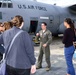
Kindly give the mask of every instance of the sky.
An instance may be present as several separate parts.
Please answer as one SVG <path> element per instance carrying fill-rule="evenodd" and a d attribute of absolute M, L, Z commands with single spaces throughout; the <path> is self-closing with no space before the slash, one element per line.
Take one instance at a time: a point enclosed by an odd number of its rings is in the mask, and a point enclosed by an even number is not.
<path fill-rule="evenodd" d="M 49 4 L 55 4 L 55 3 L 59 6 L 68 6 L 74 4 L 76 4 L 76 0 L 36 0 L 36 1 Z"/>

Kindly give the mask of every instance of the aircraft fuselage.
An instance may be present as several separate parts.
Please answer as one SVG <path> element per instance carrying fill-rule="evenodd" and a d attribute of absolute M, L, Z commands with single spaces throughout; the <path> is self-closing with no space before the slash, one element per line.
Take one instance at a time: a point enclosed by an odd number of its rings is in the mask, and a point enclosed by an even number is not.
<path fill-rule="evenodd" d="M 1 15 L 0 21 L 2 21 L 2 22 L 11 20 L 15 15 L 19 15 L 23 16 L 24 20 L 24 24 L 23 29 L 30 33 L 34 33 L 38 32 L 41 28 L 41 24 L 42 22 L 46 22 L 47 24 L 47 28 L 54 34 L 59 34 L 64 32 L 65 28 L 63 24 L 65 18 L 69 17 L 73 19 L 75 22 L 76 20 L 76 16 L 75 14 L 71 14 L 68 9 L 69 8 L 64 8 L 53 5 L 45 4 L 37 2 L 31 1 L 22 1 L 24 2 L 20 1 L 12 1 L 12 8 L 8 8 L 8 5 L 5 9 L 5 7 L 2 8 L 1 6 L 0 11 L 0 17 Z"/>

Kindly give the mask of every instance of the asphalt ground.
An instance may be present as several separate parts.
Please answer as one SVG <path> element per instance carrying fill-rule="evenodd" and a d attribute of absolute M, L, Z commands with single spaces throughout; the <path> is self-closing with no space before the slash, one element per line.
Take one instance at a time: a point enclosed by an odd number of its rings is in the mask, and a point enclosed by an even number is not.
<path fill-rule="evenodd" d="M 62 37 L 54 37 L 52 42 L 50 46 L 50 51 L 51 55 L 50 56 L 51 66 L 51 70 L 50 71 L 46 71 L 45 67 L 47 66 L 45 59 L 45 56 L 43 56 L 43 60 L 42 67 L 41 69 L 37 69 L 36 73 L 33 75 L 66 75 L 66 71 L 67 67 L 66 69 L 66 63 L 64 55 L 64 45 L 62 43 Z M 38 45 L 34 47 L 35 51 L 36 63 L 37 65 L 37 61 L 39 53 L 39 45 Z M 76 72 L 76 57 L 74 57 L 73 60 L 75 70 Z"/>

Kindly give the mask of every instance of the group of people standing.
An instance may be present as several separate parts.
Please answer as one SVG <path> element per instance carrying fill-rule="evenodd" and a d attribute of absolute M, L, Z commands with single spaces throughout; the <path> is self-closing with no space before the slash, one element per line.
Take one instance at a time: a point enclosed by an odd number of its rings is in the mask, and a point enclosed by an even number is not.
<path fill-rule="evenodd" d="M 4 46 L 5 50 L 4 53 L 5 51 L 5 57 L 6 55 L 7 56 L 6 62 L 6 75 L 30 75 L 30 71 L 31 73 L 35 73 L 36 69 L 35 62 L 36 60 L 34 56 L 34 49 L 31 38 L 30 38 L 29 34 L 25 31 L 22 30 L 23 25 L 24 21 L 22 16 L 18 15 L 14 17 L 11 21 L 11 23 L 12 27 L 9 26 L 7 30 L 6 30 L 5 26 L 6 28 L 7 26 L 6 27 L 3 22 L 1 30 L 2 32 L 0 35 L 0 44 Z M 10 51 L 8 55 L 8 57 L 7 54 L 8 50 L 12 40 L 17 33 L 19 32 L 22 31 L 16 38 L 15 41 L 14 41 Z M 3 30 L 4 27 L 4 32 Z"/>
<path fill-rule="evenodd" d="M 73 60 L 72 62 L 74 52 L 75 50 L 74 42 L 76 41 L 75 38 L 76 40 L 76 33 L 75 35 L 76 31 L 74 25 L 75 27 L 74 22 L 72 19 L 68 18 L 67 17 L 64 21 L 64 26 L 66 27 L 66 31 L 65 29 L 62 42 L 64 45 L 64 53 L 67 66 L 67 74 L 65 75 L 75 75 L 75 70 L 73 64 Z M 49 46 L 52 40 L 52 33 L 48 30 L 47 29 L 47 24 L 46 23 L 42 23 L 41 26 L 42 30 L 38 32 L 40 33 L 37 33 L 37 36 L 40 36 L 40 50 L 38 59 L 37 68 L 37 69 L 42 68 L 42 59 L 44 53 L 45 55 L 45 57 L 47 65 L 46 69 L 48 72 L 51 68 L 50 57 L 50 50 Z"/>
<path fill-rule="evenodd" d="M 0 32 L 1 30 L 0 39 L 0 44 L 4 46 L 5 52 L 4 50 L 6 56 L 7 54 L 7 52 L 12 39 L 13 39 L 14 36 L 20 31 L 22 31 L 20 30 L 24 31 L 17 37 L 17 40 L 16 38 L 13 44 L 10 52 L 7 58 L 6 63 L 6 75 L 30 75 L 31 72 L 32 74 L 36 72 L 36 69 L 42 68 L 42 64 L 43 54 L 45 55 L 45 59 L 47 64 L 46 71 L 49 71 L 51 69 L 50 54 L 50 44 L 52 40 L 52 33 L 47 29 L 47 25 L 44 21 L 41 25 L 42 30 L 38 31 L 40 32 L 36 34 L 36 38 L 40 38 L 40 47 L 38 59 L 37 66 L 35 64 L 36 60 L 34 54 L 34 47 L 32 43 L 32 39 L 31 41 L 29 34 L 25 31 L 22 30 L 22 26 L 23 28 L 24 22 L 23 17 L 19 15 L 15 16 L 10 22 L 5 22 L 1 24 L 0 25 Z M 64 51 L 67 67 L 67 75 L 75 75 L 75 69 L 74 69 L 72 60 L 75 49 L 73 44 L 75 35 L 75 30 L 73 21 L 69 18 L 66 18 L 64 22 L 64 27 L 65 25 L 66 29 L 64 33 L 63 39 L 62 41 L 64 45 Z"/>
<path fill-rule="evenodd" d="M 73 60 L 72 62 L 74 52 L 75 50 L 74 43 L 76 40 L 75 41 L 76 37 L 76 33 L 75 35 L 76 31 L 74 25 L 75 27 L 74 22 L 72 19 L 68 18 L 67 17 L 64 21 L 64 25 L 66 28 L 65 32 L 64 30 L 63 40 L 62 41 L 64 45 L 64 53 L 67 66 L 67 74 L 65 75 L 75 75 L 75 70 L 73 64 Z M 47 63 L 46 71 L 47 69 L 47 71 L 51 69 L 50 56 L 50 51 L 49 46 L 51 42 L 52 38 L 52 33 L 48 30 L 47 29 L 47 24 L 46 23 L 42 23 L 41 26 L 42 30 L 38 32 L 40 33 L 37 33 L 37 36 L 40 36 L 40 50 L 38 59 L 37 68 L 37 69 L 42 68 L 42 60 L 43 54 L 45 54 L 45 58 Z"/>

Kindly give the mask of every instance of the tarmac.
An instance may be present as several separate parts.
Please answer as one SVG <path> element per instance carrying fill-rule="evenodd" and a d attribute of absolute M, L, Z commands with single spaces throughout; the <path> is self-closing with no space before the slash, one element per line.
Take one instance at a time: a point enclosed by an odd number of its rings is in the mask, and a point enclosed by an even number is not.
<path fill-rule="evenodd" d="M 64 45 L 62 43 L 62 37 L 56 37 L 58 38 L 53 38 L 53 40 L 50 46 L 50 51 L 51 55 L 50 56 L 51 66 L 51 70 L 50 71 L 46 71 L 45 68 L 47 65 L 45 60 L 45 56 L 43 56 L 43 59 L 42 68 L 38 69 L 37 70 L 35 74 L 32 75 L 66 75 L 67 68 L 65 67 L 67 67 L 66 64 L 65 58 L 64 55 Z M 37 61 L 39 52 L 39 46 L 35 46 L 34 48 L 35 50 L 36 63 L 37 65 Z M 74 57 L 73 60 L 74 67 L 75 69 L 75 73 L 76 71 L 76 57 Z"/>

